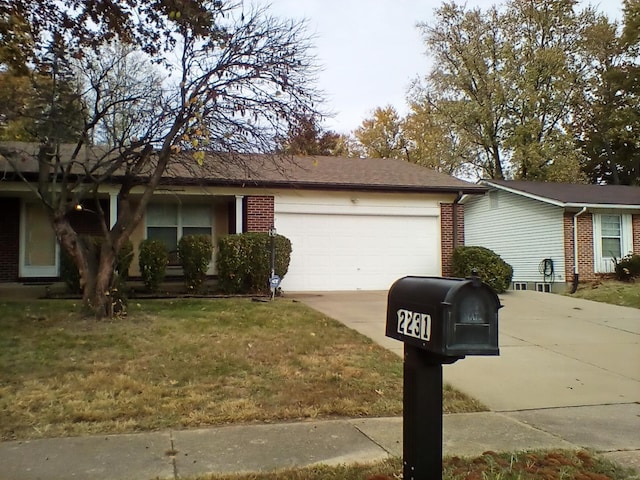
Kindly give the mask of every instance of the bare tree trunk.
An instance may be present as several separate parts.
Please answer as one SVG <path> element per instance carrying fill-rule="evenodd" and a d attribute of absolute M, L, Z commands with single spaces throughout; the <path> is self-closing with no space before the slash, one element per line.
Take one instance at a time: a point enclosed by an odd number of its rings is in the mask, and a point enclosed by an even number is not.
<path fill-rule="evenodd" d="M 80 280 L 80 285 L 83 295 L 83 306 L 85 311 L 98 319 L 111 316 L 113 312 L 112 302 L 110 297 L 112 288 L 114 263 L 115 255 L 112 248 L 107 241 L 103 241 L 100 251 L 96 251 L 97 245 L 83 242 L 64 216 L 54 216 L 52 224 L 57 238 L 62 247 L 69 253 L 78 269 Z"/>
<path fill-rule="evenodd" d="M 104 241 L 101 247 L 97 269 L 95 287 L 93 294 L 92 304 L 97 318 L 105 317 L 112 317 L 117 306 L 116 304 L 117 298 L 113 298 L 114 288 L 114 269 L 115 255 L 112 247 L 108 241 Z"/>

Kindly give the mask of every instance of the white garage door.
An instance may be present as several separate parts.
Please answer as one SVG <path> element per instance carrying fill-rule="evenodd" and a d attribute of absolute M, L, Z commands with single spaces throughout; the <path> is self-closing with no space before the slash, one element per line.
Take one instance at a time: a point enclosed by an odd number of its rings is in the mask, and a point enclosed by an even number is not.
<path fill-rule="evenodd" d="M 289 270 L 282 283 L 284 291 L 387 290 L 396 279 L 408 275 L 440 275 L 438 217 L 418 216 L 352 215 L 344 214 L 276 213 L 276 225 L 278 232 L 291 240 L 293 249 Z"/>

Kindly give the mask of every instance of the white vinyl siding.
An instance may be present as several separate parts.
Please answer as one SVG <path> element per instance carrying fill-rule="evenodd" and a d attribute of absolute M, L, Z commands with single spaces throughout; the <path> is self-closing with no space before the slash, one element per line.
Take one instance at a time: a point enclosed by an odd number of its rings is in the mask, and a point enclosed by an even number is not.
<path fill-rule="evenodd" d="M 554 263 L 555 282 L 565 282 L 564 239 L 563 212 L 562 208 L 502 191 L 492 191 L 490 195 L 470 199 L 465 205 L 465 246 L 481 246 L 492 249 L 514 268 L 513 282 L 539 282 L 544 279 L 539 270 L 540 264 L 544 259 L 550 258 Z"/>

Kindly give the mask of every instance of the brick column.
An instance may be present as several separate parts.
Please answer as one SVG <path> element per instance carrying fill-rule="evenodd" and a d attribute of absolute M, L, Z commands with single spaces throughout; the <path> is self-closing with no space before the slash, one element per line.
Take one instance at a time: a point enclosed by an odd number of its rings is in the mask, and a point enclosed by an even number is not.
<path fill-rule="evenodd" d="M 640 214 L 633 214 L 632 217 L 632 236 L 633 240 L 632 244 L 633 246 L 633 251 L 636 255 L 640 255 Z"/>
<path fill-rule="evenodd" d="M 455 247 L 464 245 L 464 205 L 459 204 L 454 207 L 454 204 L 440 204 L 441 249 L 441 254 L 442 276 L 452 276 L 452 268 L 451 263 L 453 251 Z M 454 224 L 454 210 L 457 210 L 457 218 Z"/>
<path fill-rule="evenodd" d="M 20 201 L 16 198 L 5 198 L 0 200 L 0 225 L 3 225 L 0 229 L 0 282 L 14 282 L 18 280 L 19 270 L 19 241 L 20 235 L 19 231 L 20 225 Z"/>
<path fill-rule="evenodd" d="M 246 232 L 268 232 L 270 228 L 274 225 L 274 197 L 270 196 L 246 196 Z"/>
<path fill-rule="evenodd" d="M 594 272 L 593 229 L 593 219 L 591 213 L 585 213 L 577 217 L 578 243 L 578 271 L 580 281 L 592 281 L 597 278 Z M 572 281 L 574 273 L 574 254 L 573 213 L 564 213 L 564 239 L 565 261 L 565 275 L 568 283 Z"/>

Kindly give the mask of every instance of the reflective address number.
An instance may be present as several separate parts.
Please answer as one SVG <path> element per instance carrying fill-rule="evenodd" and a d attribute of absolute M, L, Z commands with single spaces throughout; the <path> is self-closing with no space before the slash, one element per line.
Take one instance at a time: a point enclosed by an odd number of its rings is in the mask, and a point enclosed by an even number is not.
<path fill-rule="evenodd" d="M 431 318 L 429 314 L 414 312 L 404 309 L 399 309 L 397 312 L 398 323 L 397 321 L 397 332 L 403 335 L 413 337 L 422 340 L 429 341 L 431 332 Z"/>

